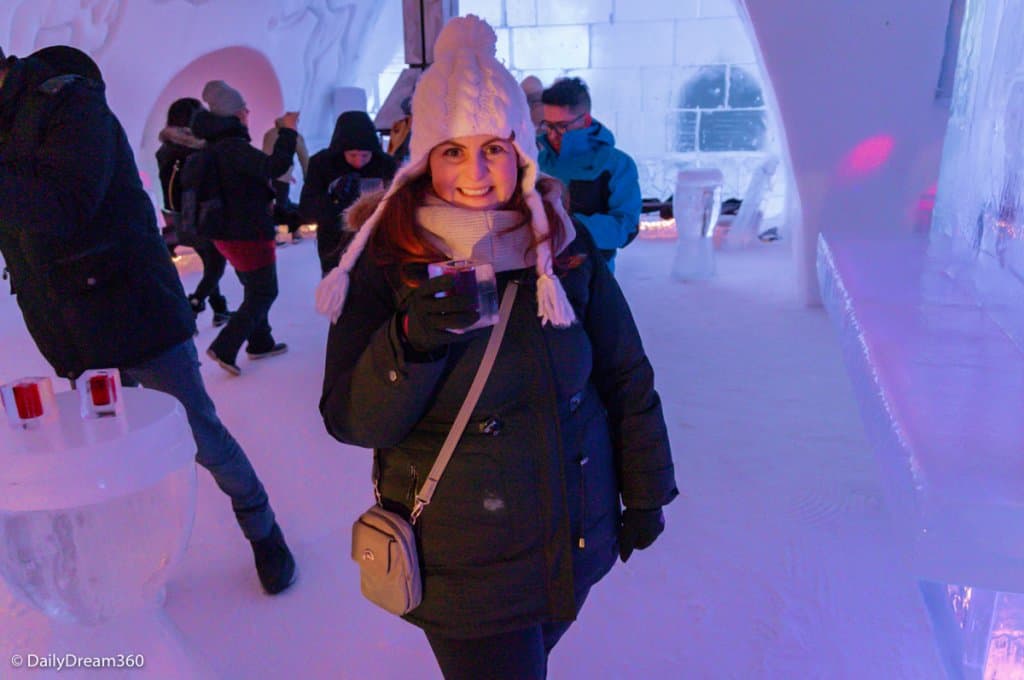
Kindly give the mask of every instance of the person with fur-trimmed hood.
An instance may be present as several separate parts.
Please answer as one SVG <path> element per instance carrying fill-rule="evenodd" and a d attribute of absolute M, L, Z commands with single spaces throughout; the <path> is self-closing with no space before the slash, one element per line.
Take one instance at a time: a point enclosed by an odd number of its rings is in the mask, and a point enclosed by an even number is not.
<path fill-rule="evenodd" d="M 353 234 L 343 229 L 342 214 L 360 195 L 360 182 L 364 179 L 379 179 L 382 187 L 392 180 L 397 168 L 396 162 L 382 149 L 374 124 L 365 111 L 347 111 L 338 116 L 329 147 L 317 153 L 310 159 L 309 168 L 300 197 L 299 211 L 306 223 L 317 223 L 317 246 L 323 276 L 336 265 L 342 250 L 347 246 Z"/>
<path fill-rule="evenodd" d="M 183 167 L 187 158 L 204 147 L 205 141 L 196 137 L 192 132 L 190 124 L 195 113 L 204 107 L 196 98 L 186 97 L 175 100 L 168 109 L 165 127 L 157 135 L 161 145 L 156 152 L 156 156 L 162 193 L 165 220 L 175 223 L 167 225 L 172 229 L 176 228 L 176 219 L 182 208 L 182 193 L 181 180 Z M 226 324 L 231 315 L 225 298 L 221 293 L 219 284 L 226 268 L 226 260 L 209 239 L 199 237 L 195 242 L 181 243 L 193 248 L 202 261 L 203 274 L 195 290 L 188 298 L 194 317 L 205 311 L 207 298 L 213 312 L 213 326 L 218 327 Z"/>
<path fill-rule="evenodd" d="M 169 394 L 182 403 L 196 444 L 196 462 L 206 468 L 230 500 L 237 521 L 251 545 L 259 581 L 268 594 L 280 593 L 294 582 L 296 566 L 263 486 L 244 451 L 221 422 L 205 388 L 193 339 L 195 324 L 178 275 L 157 228 L 153 204 L 144 189 L 125 131 L 107 104 L 101 70 L 87 54 L 68 45 L 43 48 L 25 58 L 0 60 L 0 247 L 26 326 L 44 357 L 59 376 L 74 379 L 89 369 L 118 368 L 124 385 L 140 385 Z"/>
<path fill-rule="evenodd" d="M 316 307 L 334 321 L 329 332 L 321 410 L 328 432 L 342 442 L 374 449 L 376 478 L 383 508 L 411 517 L 414 502 L 467 395 L 491 332 L 490 327 L 461 332 L 479 321 L 475 296 L 456 290 L 451 275 L 427 278 L 427 263 L 458 259 L 490 264 L 497 273 L 498 297 L 518 288 L 492 371 L 432 498 L 414 523 L 422 572 L 422 602 L 403 617 L 423 629 L 445 678 L 540 678 L 546 675 L 548 654 L 578 614 L 590 589 L 621 559 L 651 545 L 664 529 L 663 507 L 677 495 L 667 431 L 652 369 L 624 296 L 586 232 L 571 221 L 560 202 L 560 182 L 538 176 L 537 153 L 527 99 L 514 78 L 495 58 L 495 32 L 473 15 L 451 19 L 437 38 L 434 64 L 423 74 L 414 96 L 410 158 L 384 194 L 364 198 L 349 211 L 359 230 L 337 265 L 318 285 Z"/>

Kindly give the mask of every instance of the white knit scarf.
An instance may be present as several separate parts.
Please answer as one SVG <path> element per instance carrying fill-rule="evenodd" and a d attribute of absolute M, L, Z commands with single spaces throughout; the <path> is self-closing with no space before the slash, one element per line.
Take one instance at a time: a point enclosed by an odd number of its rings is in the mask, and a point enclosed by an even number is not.
<path fill-rule="evenodd" d="M 520 212 L 509 210 L 480 210 L 463 208 L 450 204 L 435 196 L 429 194 L 424 205 L 416 210 L 417 222 L 426 232 L 433 245 L 452 259 L 467 259 L 477 263 L 491 263 L 496 273 L 532 267 L 536 264 L 536 252 L 531 247 L 532 232 L 529 223 Z M 576 237 L 570 221 L 567 226 L 570 231 L 553 252 L 558 253 Z"/>

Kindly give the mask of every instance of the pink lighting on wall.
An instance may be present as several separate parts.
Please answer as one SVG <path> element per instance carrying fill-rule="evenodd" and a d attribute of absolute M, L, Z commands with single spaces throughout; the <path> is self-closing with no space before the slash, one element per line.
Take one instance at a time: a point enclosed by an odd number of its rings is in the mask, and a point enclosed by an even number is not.
<path fill-rule="evenodd" d="M 881 169 L 889 159 L 895 146 L 893 136 L 886 134 L 867 138 L 856 145 L 843 159 L 839 167 L 839 176 L 844 179 L 853 180 L 872 174 Z"/>

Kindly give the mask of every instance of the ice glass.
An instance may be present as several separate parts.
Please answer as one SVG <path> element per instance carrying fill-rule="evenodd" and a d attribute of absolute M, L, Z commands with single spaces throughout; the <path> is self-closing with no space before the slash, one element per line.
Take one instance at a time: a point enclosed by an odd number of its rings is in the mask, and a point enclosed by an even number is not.
<path fill-rule="evenodd" d="M 455 294 L 465 295 L 475 300 L 474 310 L 479 313 L 479 320 L 470 326 L 462 329 L 448 329 L 452 332 L 459 333 L 494 325 L 498 320 L 498 298 L 495 274 L 492 266 L 488 263 L 475 263 L 469 260 L 450 260 L 445 262 L 428 264 L 428 273 L 431 278 L 447 274 L 451 275 L 454 280 L 453 290 Z"/>

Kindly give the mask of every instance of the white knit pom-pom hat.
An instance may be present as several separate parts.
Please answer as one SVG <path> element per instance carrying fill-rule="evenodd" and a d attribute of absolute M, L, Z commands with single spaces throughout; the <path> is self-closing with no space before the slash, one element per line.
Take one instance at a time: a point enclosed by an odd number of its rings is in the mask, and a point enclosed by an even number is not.
<path fill-rule="evenodd" d="M 538 173 L 536 135 L 525 94 L 513 76 L 495 57 L 496 35 L 487 23 L 475 15 L 450 19 L 439 34 L 434 49 L 435 61 L 420 78 L 412 102 L 412 128 L 409 160 L 396 174 L 389 189 L 375 210 L 359 230 L 341 257 L 339 264 L 318 285 L 316 293 L 317 310 L 336 321 L 341 314 L 347 292 L 349 275 L 371 235 L 389 198 L 402 186 L 427 172 L 430 151 L 437 145 L 454 138 L 485 134 L 510 140 L 516 150 L 522 171 L 521 188 L 531 215 L 531 226 L 537 241 L 538 314 L 542 322 L 565 328 L 575 321 L 574 312 L 557 277 L 553 274 L 551 241 L 543 201 L 536 188 Z"/>

